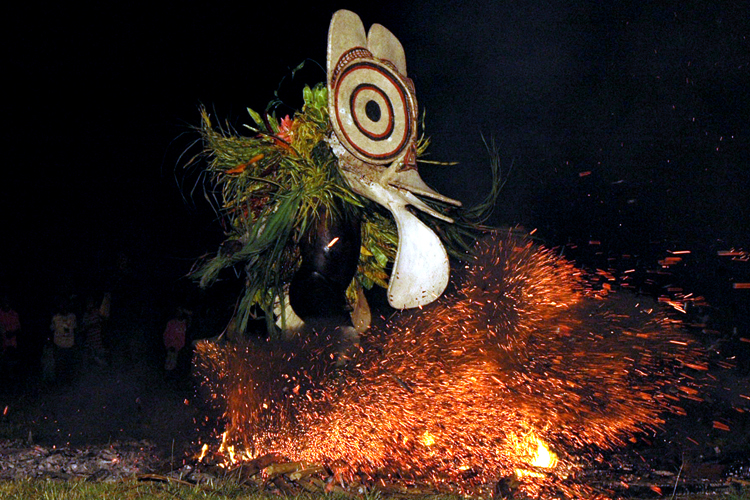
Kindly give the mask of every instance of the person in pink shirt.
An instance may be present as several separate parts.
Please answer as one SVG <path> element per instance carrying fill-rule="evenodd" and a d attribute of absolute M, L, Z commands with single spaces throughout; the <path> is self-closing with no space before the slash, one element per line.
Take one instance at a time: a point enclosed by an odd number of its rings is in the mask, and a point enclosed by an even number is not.
<path fill-rule="evenodd" d="M 18 339 L 21 333 L 21 326 L 18 313 L 13 309 L 7 296 L 3 295 L 0 299 L 0 357 L 3 375 L 11 378 L 16 374 L 16 370 L 18 366 Z"/>
<path fill-rule="evenodd" d="M 9 299 L 4 295 L 0 300 L 0 333 L 2 333 L 2 344 L 3 350 L 8 347 L 17 347 L 17 338 L 22 330 L 18 313 L 11 307 Z"/>
<path fill-rule="evenodd" d="M 176 368 L 180 350 L 185 346 L 187 329 L 189 324 L 190 316 L 189 312 L 182 308 L 178 308 L 174 317 L 168 321 L 163 336 L 164 345 L 167 351 L 167 355 L 165 363 L 165 370 L 172 371 Z"/>

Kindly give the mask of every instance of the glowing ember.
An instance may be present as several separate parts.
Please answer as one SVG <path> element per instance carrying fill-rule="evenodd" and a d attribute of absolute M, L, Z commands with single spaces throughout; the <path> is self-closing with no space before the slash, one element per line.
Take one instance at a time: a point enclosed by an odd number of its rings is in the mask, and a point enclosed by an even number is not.
<path fill-rule="evenodd" d="M 677 323 L 660 310 L 655 301 L 598 288 L 574 266 L 544 248 L 512 236 L 492 235 L 477 245 L 476 259 L 455 275 L 455 289 L 424 309 L 400 313 L 362 337 L 362 349 L 343 371 L 335 367 L 336 338 L 323 330 L 290 344 L 220 345 L 203 342 L 198 347 L 198 365 L 208 387 L 225 412 L 226 427 L 220 451 L 231 460 L 246 460 L 273 452 L 295 461 L 325 465 L 342 478 L 385 479 L 428 483 L 443 490 L 472 491 L 504 478 L 517 477 L 529 482 L 524 491 L 535 496 L 544 488 L 559 488 L 592 447 L 609 448 L 621 445 L 634 433 L 659 426 L 664 410 L 681 411 L 679 400 L 696 397 L 698 381 L 692 370 L 706 368 L 701 355 Z"/>
<path fill-rule="evenodd" d="M 436 441 L 435 440 L 434 436 L 433 436 L 428 432 L 430 431 L 425 431 L 425 432 L 419 439 L 419 440 L 424 446 L 429 447 L 434 445 Z"/>

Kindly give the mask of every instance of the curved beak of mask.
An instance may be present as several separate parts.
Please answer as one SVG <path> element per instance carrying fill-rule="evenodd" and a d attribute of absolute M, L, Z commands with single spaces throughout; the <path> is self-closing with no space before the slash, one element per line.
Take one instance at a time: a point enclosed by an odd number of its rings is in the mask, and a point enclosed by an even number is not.
<path fill-rule="evenodd" d="M 417 307 L 430 303 L 442 294 L 449 280 L 449 263 L 447 253 L 438 236 L 406 208 L 410 206 L 448 222 L 452 220 L 426 204 L 416 195 L 459 206 L 460 202 L 438 194 L 423 182 L 416 168 L 417 105 L 412 81 L 407 77 L 404 49 L 394 35 L 381 25 L 374 24 L 367 35 L 359 17 L 351 11 L 341 10 L 334 14 L 329 29 L 327 64 L 330 115 L 334 134 L 330 143 L 338 159 L 341 172 L 355 192 L 387 208 L 396 220 L 399 239 L 397 254 L 388 289 L 388 299 L 391 306 L 400 309 Z"/>

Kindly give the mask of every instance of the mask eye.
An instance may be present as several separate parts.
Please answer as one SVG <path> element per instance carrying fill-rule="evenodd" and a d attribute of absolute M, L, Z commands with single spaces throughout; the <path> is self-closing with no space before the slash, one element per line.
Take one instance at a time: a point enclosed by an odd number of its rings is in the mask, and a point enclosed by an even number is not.
<path fill-rule="evenodd" d="M 416 133 L 416 100 L 402 77 L 390 67 L 375 60 L 355 60 L 341 69 L 331 87 L 333 126 L 337 136 L 344 146 L 355 156 L 364 161 L 379 164 L 389 163 L 401 155 L 414 140 Z"/>

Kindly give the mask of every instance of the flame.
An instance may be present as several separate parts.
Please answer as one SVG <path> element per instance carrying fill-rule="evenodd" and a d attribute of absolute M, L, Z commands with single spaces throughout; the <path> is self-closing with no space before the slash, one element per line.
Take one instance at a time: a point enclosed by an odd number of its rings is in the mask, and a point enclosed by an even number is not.
<path fill-rule="evenodd" d="M 519 457 L 527 457 L 529 468 L 515 468 L 515 476 L 520 479 L 529 478 L 543 478 L 545 474 L 553 470 L 558 464 L 558 457 L 548 446 L 544 441 L 537 437 L 535 433 L 529 432 L 523 439 L 519 440 L 516 451 Z"/>
<path fill-rule="evenodd" d="M 232 444 L 228 444 L 229 435 L 229 431 L 224 431 L 221 436 L 221 443 L 218 450 L 219 453 L 225 455 L 227 458 L 228 465 L 232 465 L 237 463 L 235 452 L 235 446 Z"/>
<path fill-rule="evenodd" d="M 535 485 L 535 496 L 545 484 L 559 489 L 568 472 L 593 449 L 622 446 L 632 434 L 659 426 L 664 410 L 679 409 L 679 398 L 690 398 L 701 382 L 690 370 L 704 365 L 703 355 L 675 321 L 663 314 L 652 300 L 594 286 L 590 278 L 555 253 L 517 237 L 494 235 L 478 244 L 475 260 L 455 274 L 455 290 L 422 309 L 403 312 L 377 325 L 361 338 L 362 352 L 357 353 L 345 369 L 336 368 L 334 360 L 338 342 L 335 332 L 319 331 L 283 345 L 271 343 L 238 345 L 203 342 L 197 345 L 197 369 L 224 413 L 225 426 L 219 451 L 231 460 L 247 460 L 273 452 L 295 461 L 325 465 L 343 478 L 364 474 L 374 479 L 391 478 L 427 483 L 458 492 L 474 492 L 501 478 L 518 477 Z M 674 394 L 672 387 L 689 387 Z"/>
<path fill-rule="evenodd" d="M 549 449 L 545 443 L 538 439 L 537 440 L 537 448 L 534 454 L 531 464 L 532 466 L 541 468 L 550 469 L 554 468 L 557 464 L 558 460 L 557 455 Z"/>
<path fill-rule="evenodd" d="M 204 443 L 201 449 L 201 451 L 197 459 L 197 462 L 201 463 L 206 456 L 209 450 L 209 448 L 208 444 Z"/>

